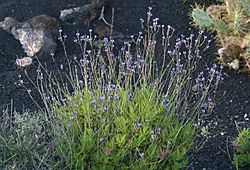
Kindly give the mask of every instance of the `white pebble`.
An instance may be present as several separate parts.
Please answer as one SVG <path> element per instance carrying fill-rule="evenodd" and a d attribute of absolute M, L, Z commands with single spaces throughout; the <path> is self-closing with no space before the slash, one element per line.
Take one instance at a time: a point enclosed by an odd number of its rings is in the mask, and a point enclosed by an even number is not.
<path fill-rule="evenodd" d="M 17 65 L 22 67 L 26 67 L 32 64 L 32 60 L 34 60 L 30 57 L 23 57 L 25 58 L 17 59 L 16 58 L 16 63 Z"/>

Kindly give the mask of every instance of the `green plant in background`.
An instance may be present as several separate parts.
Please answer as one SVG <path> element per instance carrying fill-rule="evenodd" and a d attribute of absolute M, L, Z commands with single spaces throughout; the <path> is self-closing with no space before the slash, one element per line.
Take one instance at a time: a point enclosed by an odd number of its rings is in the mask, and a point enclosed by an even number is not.
<path fill-rule="evenodd" d="M 243 42 L 245 42 L 249 47 L 250 45 L 250 33 L 246 34 L 246 36 L 244 38 Z M 250 48 L 248 48 L 247 51 L 248 54 L 250 54 Z M 250 58 L 250 55 L 247 56 Z"/>
<path fill-rule="evenodd" d="M 244 11 L 244 13 L 248 16 L 250 16 L 250 1 L 248 0 L 241 0 L 241 6 L 243 7 Z"/>
<path fill-rule="evenodd" d="M 52 143 L 50 143 L 50 138 L 53 136 L 50 127 L 50 123 L 42 113 L 33 113 L 26 111 L 22 114 L 15 112 L 9 114 L 7 109 L 1 118 L 0 129 L 0 168 L 5 170 L 10 169 L 37 169 L 47 167 L 46 164 L 51 158 L 52 154 Z"/>
<path fill-rule="evenodd" d="M 212 18 L 210 18 L 209 14 L 208 14 L 203 10 L 205 9 L 197 5 L 196 6 L 196 7 L 193 8 L 191 16 L 193 20 L 195 25 L 200 27 L 203 28 L 209 28 L 211 29 L 213 25 L 214 27 L 214 22 Z"/>
<path fill-rule="evenodd" d="M 219 6 L 215 5 L 214 6 L 210 6 L 212 12 L 208 10 L 205 10 L 204 7 L 202 7 L 196 4 L 195 7 L 193 7 L 191 14 L 192 15 L 190 15 L 193 21 L 195 26 L 217 32 L 219 37 L 228 36 L 232 31 L 225 21 L 221 17 L 222 11 L 223 13 L 225 9 L 223 6 Z M 219 10 L 217 11 L 213 12 L 215 11 L 213 10 Z M 212 17 L 211 14 L 212 13 Z"/>
<path fill-rule="evenodd" d="M 250 4 L 249 0 L 240 1 L 242 0 L 224 0 L 221 5 L 211 5 L 205 9 L 198 5 L 194 6 L 190 15 L 194 23 L 194 25 L 203 28 L 205 28 L 211 31 L 215 31 L 217 34 L 217 39 L 222 48 L 218 50 L 219 56 L 219 60 L 222 64 L 230 67 L 234 69 L 239 69 L 250 73 L 250 69 L 249 50 L 245 50 L 249 48 L 249 39 L 248 39 L 250 31 L 250 14 L 249 10 Z M 236 66 L 232 63 L 243 63 Z"/>
<path fill-rule="evenodd" d="M 237 170 L 239 166 L 240 167 L 250 167 L 250 130 L 246 128 L 244 128 L 244 129 L 240 131 L 238 136 L 236 140 L 234 142 L 235 149 L 235 153 L 233 157 L 233 162 L 236 166 Z"/>

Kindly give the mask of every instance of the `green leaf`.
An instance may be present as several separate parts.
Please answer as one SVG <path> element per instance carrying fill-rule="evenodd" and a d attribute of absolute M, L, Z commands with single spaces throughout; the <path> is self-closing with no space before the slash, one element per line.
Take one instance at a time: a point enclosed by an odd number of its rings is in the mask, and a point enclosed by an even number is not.
<path fill-rule="evenodd" d="M 120 146 L 123 146 L 125 144 L 126 140 L 126 134 L 117 134 L 115 138 L 116 139 L 116 143 Z"/>
<path fill-rule="evenodd" d="M 196 25 L 202 28 L 211 28 L 213 25 L 214 24 L 213 19 L 211 19 L 209 15 L 204 11 L 204 9 L 197 6 L 194 8 L 193 9 L 191 16 L 195 24 Z"/>
<path fill-rule="evenodd" d="M 118 130 L 119 131 L 123 133 L 125 133 L 127 130 L 126 123 L 126 119 L 122 116 L 120 116 L 115 119 L 115 124 Z"/>

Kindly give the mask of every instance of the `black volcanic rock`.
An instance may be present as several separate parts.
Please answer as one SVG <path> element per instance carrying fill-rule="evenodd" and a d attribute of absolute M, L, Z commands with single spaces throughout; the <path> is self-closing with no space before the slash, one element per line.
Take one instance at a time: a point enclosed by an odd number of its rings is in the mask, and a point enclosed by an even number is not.
<path fill-rule="evenodd" d="M 103 6 L 107 6 L 109 4 L 109 0 L 92 0 L 92 2 L 83 6 L 67 9 L 62 10 L 59 18 L 64 22 L 68 24 L 74 24 L 72 25 L 81 24 L 88 24 L 90 21 L 95 19 L 99 14 Z"/>

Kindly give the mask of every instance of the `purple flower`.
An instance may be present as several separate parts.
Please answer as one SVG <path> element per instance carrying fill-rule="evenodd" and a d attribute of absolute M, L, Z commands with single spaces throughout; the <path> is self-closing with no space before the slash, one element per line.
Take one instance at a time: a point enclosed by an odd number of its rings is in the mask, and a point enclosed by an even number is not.
<path fill-rule="evenodd" d="M 89 103 L 92 104 L 96 102 L 96 100 L 94 99 Z"/>
<path fill-rule="evenodd" d="M 105 100 L 105 96 L 100 96 L 100 100 L 102 101 Z"/>
<path fill-rule="evenodd" d="M 160 135 L 161 133 L 161 128 L 159 126 L 157 129 L 157 134 Z"/>
<path fill-rule="evenodd" d="M 39 68 L 37 71 L 37 79 L 42 80 L 43 78 L 43 74 Z"/>
<path fill-rule="evenodd" d="M 150 139 L 151 141 L 155 140 L 156 136 L 155 134 L 151 134 L 151 138 Z"/>
<path fill-rule="evenodd" d="M 104 138 L 101 137 L 99 141 L 101 141 L 99 142 L 103 144 L 104 142 Z"/>
<path fill-rule="evenodd" d="M 144 153 L 139 153 L 139 156 L 142 158 L 144 158 Z"/>
<path fill-rule="evenodd" d="M 168 108 L 169 101 L 166 99 L 165 98 L 162 102 L 166 108 L 167 106 Z"/>

